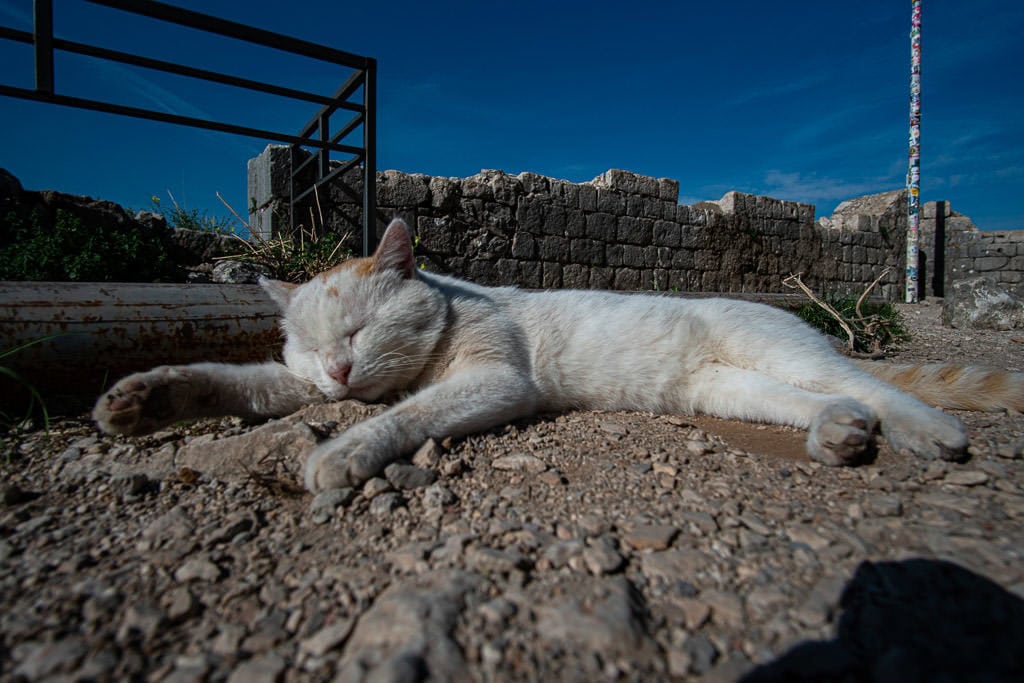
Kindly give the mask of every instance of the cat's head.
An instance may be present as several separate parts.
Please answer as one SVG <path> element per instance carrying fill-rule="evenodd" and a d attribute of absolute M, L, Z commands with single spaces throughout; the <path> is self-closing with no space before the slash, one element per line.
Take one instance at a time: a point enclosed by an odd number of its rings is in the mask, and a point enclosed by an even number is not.
<path fill-rule="evenodd" d="M 442 333 L 446 317 L 446 305 L 444 296 L 418 278 L 408 230 L 404 222 L 397 219 L 390 224 L 373 256 L 349 260 L 301 285 L 296 285 L 262 278 L 260 284 L 282 311 L 285 335 L 284 360 L 291 371 L 313 382 L 329 399 L 353 398 L 375 400 L 401 389 L 423 371 Z"/>

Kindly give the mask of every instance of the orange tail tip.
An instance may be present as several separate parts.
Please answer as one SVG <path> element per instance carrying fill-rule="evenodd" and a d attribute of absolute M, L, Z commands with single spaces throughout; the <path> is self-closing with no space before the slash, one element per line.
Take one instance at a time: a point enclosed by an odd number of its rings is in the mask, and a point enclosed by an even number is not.
<path fill-rule="evenodd" d="M 1004 371 L 988 368 L 947 364 L 892 364 L 867 361 L 857 361 L 859 366 L 878 378 L 888 382 L 930 404 L 941 408 L 987 412 L 997 412 L 1009 410 L 1024 412 L 1024 373 Z"/>

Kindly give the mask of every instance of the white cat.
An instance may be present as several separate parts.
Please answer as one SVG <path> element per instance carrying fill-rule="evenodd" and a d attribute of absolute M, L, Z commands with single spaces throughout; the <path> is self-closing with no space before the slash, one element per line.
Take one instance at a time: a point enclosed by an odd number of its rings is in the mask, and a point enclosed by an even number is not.
<path fill-rule="evenodd" d="M 788 313 L 763 305 L 723 299 L 694 300 L 590 291 L 523 292 L 514 288 L 491 288 L 416 270 L 407 226 L 397 219 L 389 226 L 373 258 L 350 260 L 300 286 L 265 279 L 260 283 L 284 313 L 284 363 L 234 365 L 210 363 L 161 367 L 121 379 L 97 404 L 93 416 L 106 433 L 142 434 L 186 418 L 227 415 L 258 418 L 286 415 L 313 401 L 349 399 L 396 401 L 390 409 L 319 445 L 306 460 L 305 484 L 312 491 L 359 484 L 420 446 L 427 438 L 466 435 L 542 411 L 586 409 L 710 415 L 808 428 L 807 450 L 811 458 L 830 465 L 853 464 L 872 448 L 877 425 L 892 448 L 928 458 L 960 459 L 969 441 L 961 422 L 896 389 L 834 351 L 827 339 Z M 946 407 L 1024 410 L 1024 374 L 993 373 L 942 366 L 899 367 L 873 364 L 890 378 Z"/>

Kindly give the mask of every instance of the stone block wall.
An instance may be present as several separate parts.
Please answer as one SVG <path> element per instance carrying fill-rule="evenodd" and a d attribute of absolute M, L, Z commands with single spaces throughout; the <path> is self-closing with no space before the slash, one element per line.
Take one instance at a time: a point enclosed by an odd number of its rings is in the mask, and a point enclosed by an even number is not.
<path fill-rule="evenodd" d="M 965 230 L 951 233 L 947 248 L 948 270 L 948 279 L 950 283 L 982 276 L 990 280 L 1001 288 L 1016 293 L 1019 297 L 1024 298 L 1024 230 L 1012 231 L 971 231 Z"/>
<path fill-rule="evenodd" d="M 815 221 L 814 206 L 736 192 L 727 193 L 722 199 L 689 206 L 678 204 L 679 183 L 612 169 L 589 182 L 574 183 L 529 173 L 514 175 L 487 170 L 467 178 L 445 178 L 391 171 L 377 173 L 378 234 L 392 217 L 400 216 L 416 230 L 417 252 L 425 268 L 454 274 L 484 284 L 510 284 L 528 288 L 590 288 L 624 290 L 712 292 L 787 292 L 781 281 L 791 273 L 803 273 L 803 281 L 820 292 L 858 293 L 889 267 L 876 293 L 891 299 L 901 298 L 905 254 L 906 196 L 902 190 L 845 202 L 830 218 Z M 328 228 L 352 234 L 352 246 L 358 249 L 361 182 L 356 172 L 319 195 Z M 254 186 L 250 174 L 250 194 L 259 190 L 264 211 L 277 200 L 263 196 L 275 183 L 265 180 Z M 268 147 L 263 156 L 287 153 L 287 148 Z M 261 165 L 270 169 L 280 166 L 267 159 Z"/>

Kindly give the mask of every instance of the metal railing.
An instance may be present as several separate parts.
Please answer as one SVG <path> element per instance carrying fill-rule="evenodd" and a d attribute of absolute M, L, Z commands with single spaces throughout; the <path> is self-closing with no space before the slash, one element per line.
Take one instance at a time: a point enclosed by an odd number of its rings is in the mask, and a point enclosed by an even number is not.
<path fill-rule="evenodd" d="M 53 0 L 34 0 L 34 25 L 32 33 L 0 25 L 0 39 L 34 45 L 35 90 L 0 83 L 0 95 L 228 133 L 286 143 L 292 146 L 292 159 L 299 159 L 298 149 L 311 148 L 316 152 L 291 168 L 291 211 L 319 187 L 358 165 L 362 165 L 363 185 L 362 239 L 364 255 L 373 249 L 376 238 L 375 214 L 376 144 L 376 60 L 303 40 L 188 10 L 152 0 L 85 0 L 90 3 L 230 38 L 349 68 L 352 74 L 333 94 L 328 96 L 58 38 L 53 33 Z M 54 79 L 54 51 L 63 51 L 319 105 L 319 109 L 297 134 L 292 134 L 61 94 Z M 335 133 L 331 134 L 330 118 L 339 111 L 351 114 Z M 301 173 L 309 174 L 310 167 L 315 167 L 315 179 L 304 187 L 297 183 Z M 362 131 L 362 145 L 343 144 L 360 126 Z M 331 152 L 347 155 L 345 160 L 332 160 Z"/>

